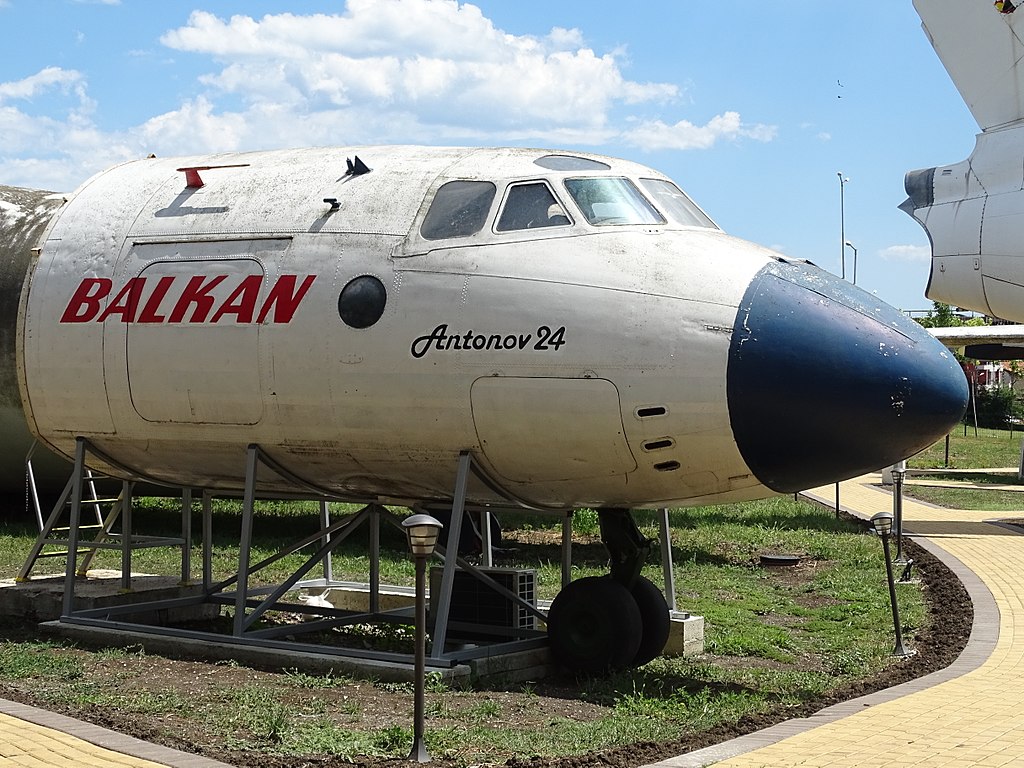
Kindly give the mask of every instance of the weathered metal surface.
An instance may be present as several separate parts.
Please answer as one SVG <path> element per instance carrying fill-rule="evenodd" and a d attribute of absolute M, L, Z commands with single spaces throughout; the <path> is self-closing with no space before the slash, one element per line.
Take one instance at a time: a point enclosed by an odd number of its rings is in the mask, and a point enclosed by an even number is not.
<path fill-rule="evenodd" d="M 33 439 L 26 424 L 19 391 L 16 364 L 16 345 L 19 303 L 24 282 L 34 256 L 33 249 L 39 246 L 43 232 L 53 214 L 64 202 L 63 196 L 43 191 L 0 185 L 0 433 L 3 437 L 3 456 L 0 460 L 0 489 L 23 489 L 25 476 L 24 460 Z M 37 460 L 39 474 L 42 479 L 69 472 L 62 462 L 40 450 Z"/>
<path fill-rule="evenodd" d="M 726 235 L 698 215 L 684 222 L 636 193 L 629 201 L 607 197 L 665 176 L 635 163 L 585 154 L 550 163 L 539 150 L 364 147 L 244 153 L 128 163 L 99 175 L 78 190 L 52 221 L 24 298 L 19 355 L 28 421 L 43 442 L 68 455 L 79 435 L 113 460 L 102 469 L 173 483 L 215 489 L 239 489 L 245 476 L 245 447 L 255 443 L 290 472 L 332 493 L 364 499 L 432 500 L 450 497 L 459 452 L 470 450 L 508 495 L 542 505 L 627 507 L 750 499 L 778 490 L 751 468 L 777 464 L 772 440 L 755 440 L 757 407 L 743 409 L 744 447 L 734 435 L 735 411 L 727 392 L 756 390 L 760 360 L 772 361 L 772 407 L 813 424 L 799 433 L 824 454 L 837 439 L 829 423 L 849 403 L 816 393 L 809 411 L 806 369 L 824 364 L 828 373 L 813 380 L 841 390 L 852 357 L 829 363 L 831 346 L 879 350 L 878 341 L 902 334 L 901 354 L 874 367 L 884 379 L 856 407 L 877 414 L 871 428 L 900 429 L 889 393 L 918 408 L 905 383 L 939 370 L 940 383 L 919 399 L 929 417 L 911 422 L 900 449 L 939 437 L 962 402 L 958 369 L 944 370 L 942 346 L 908 326 L 895 328 L 878 301 L 816 268 Z M 888 435 L 863 434 L 854 454 L 796 477 L 815 485 L 894 461 Z M 436 191 L 450 182 L 468 217 L 420 232 Z M 820 342 L 808 320 L 836 298 L 850 310 Z M 472 502 L 497 502 L 504 493 L 475 481 L 467 491 Z M 519 199 L 543 200 L 541 223 L 525 211 L 505 212 Z M 265 472 L 257 483 L 265 491 L 288 492 L 293 485 Z M 357 155 L 373 170 L 360 176 L 345 174 L 349 159 Z M 181 168 L 206 168 L 197 187 Z M 795 340 L 802 358 L 793 362 L 787 350 Z"/>

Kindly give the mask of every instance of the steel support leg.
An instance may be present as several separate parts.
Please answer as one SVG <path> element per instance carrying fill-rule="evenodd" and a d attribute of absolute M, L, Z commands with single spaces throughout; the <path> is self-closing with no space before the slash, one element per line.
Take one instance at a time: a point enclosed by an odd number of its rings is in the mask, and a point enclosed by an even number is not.
<path fill-rule="evenodd" d="M 212 497 L 210 491 L 204 489 L 202 496 L 202 513 L 203 567 L 203 587 L 204 593 L 209 594 L 212 589 L 213 580 L 212 575 Z"/>
<path fill-rule="evenodd" d="M 480 533 L 482 550 L 481 555 L 481 563 L 484 568 L 489 568 L 493 567 L 493 545 L 491 533 L 491 513 L 485 509 L 480 515 L 481 529 Z"/>
<path fill-rule="evenodd" d="M 34 440 L 26 458 L 26 485 L 37 521 L 40 531 L 42 531 L 44 524 L 41 507 L 36 484 L 34 470 L 32 462 L 32 457 L 38 445 L 38 440 Z"/>
<path fill-rule="evenodd" d="M 233 633 L 235 637 L 241 637 L 245 628 L 246 608 L 247 598 L 255 497 L 256 476 L 259 459 L 259 448 L 253 444 L 247 450 L 247 462 L 238 566 L 238 580 L 236 586 L 235 612 Z"/>
<path fill-rule="evenodd" d="M 81 515 L 82 491 L 84 482 L 85 464 L 85 452 L 86 444 L 84 438 L 78 437 L 76 441 L 74 468 L 72 480 L 70 519 L 68 537 L 68 551 L 65 575 L 62 609 L 62 617 L 69 616 L 73 611 L 80 523 Z"/>
<path fill-rule="evenodd" d="M 133 518 L 132 511 L 134 482 L 122 481 L 121 506 L 122 529 L 121 542 L 121 590 L 126 593 L 131 591 L 132 548 L 133 528 Z"/>
<path fill-rule="evenodd" d="M 431 658 L 439 659 L 443 656 L 446 639 L 451 596 L 453 587 L 463 520 L 467 487 L 470 473 L 472 458 L 468 451 L 460 454 L 451 515 L 451 528 L 447 537 L 448 547 L 445 552 L 445 559 L 439 594 L 430 596 L 435 617 L 434 630 L 431 645 Z"/>
<path fill-rule="evenodd" d="M 369 610 L 371 614 L 379 613 L 380 603 L 380 537 L 381 511 L 378 505 L 372 503 L 369 508 L 369 546 L 370 550 L 369 577 Z"/>
<path fill-rule="evenodd" d="M 572 523 L 573 511 L 570 510 L 565 513 L 562 523 L 562 543 L 561 552 L 562 556 L 561 569 L 561 585 L 563 589 L 572 581 Z"/>
<path fill-rule="evenodd" d="M 325 582 L 329 585 L 333 582 L 333 570 L 332 555 L 329 551 L 323 559 L 323 570 Z M 330 525 L 330 517 L 329 502 L 321 500 L 320 503 L 320 516 L 321 530 L 326 530 Z M 329 535 L 325 534 L 321 542 L 323 546 L 329 545 L 330 540 Z"/>
<path fill-rule="evenodd" d="M 666 507 L 659 510 L 659 526 L 661 545 L 662 569 L 663 569 L 665 598 L 670 610 L 675 611 L 677 607 L 676 593 L 674 577 L 669 520 L 669 511 Z"/>
<path fill-rule="evenodd" d="M 182 515 L 181 526 L 182 530 L 181 577 L 181 585 L 189 585 L 191 581 L 191 557 L 192 535 L 192 488 L 183 488 L 182 493 Z"/>

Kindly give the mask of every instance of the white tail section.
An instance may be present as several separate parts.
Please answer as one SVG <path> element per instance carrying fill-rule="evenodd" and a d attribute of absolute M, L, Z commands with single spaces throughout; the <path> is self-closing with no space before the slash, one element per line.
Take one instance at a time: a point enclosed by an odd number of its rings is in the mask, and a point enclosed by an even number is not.
<path fill-rule="evenodd" d="M 922 20 L 922 24 L 937 54 L 978 124 L 983 131 L 1024 119 L 1024 40 L 1024 0 L 1017 0 L 1016 5 L 1023 6 L 1012 13 L 1001 13 L 990 0 L 914 0 L 914 6 Z"/>

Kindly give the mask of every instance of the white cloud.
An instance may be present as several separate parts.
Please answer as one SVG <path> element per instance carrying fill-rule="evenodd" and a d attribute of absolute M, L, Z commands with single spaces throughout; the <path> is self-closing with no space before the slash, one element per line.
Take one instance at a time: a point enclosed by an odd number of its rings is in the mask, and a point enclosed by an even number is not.
<path fill-rule="evenodd" d="M 630 143 L 648 149 L 671 149 L 678 150 L 711 148 L 719 139 L 732 140 L 740 138 L 748 138 L 764 142 L 773 140 L 777 133 L 776 127 L 762 124 L 744 124 L 738 113 L 730 111 L 714 117 L 701 127 L 686 120 L 682 120 L 670 126 L 659 120 L 642 124 L 627 132 L 626 137 Z"/>
<path fill-rule="evenodd" d="M 584 45 L 580 30 L 555 28 L 545 37 L 510 35 L 496 28 L 476 6 L 445 0 L 349 0 L 345 14 L 300 16 L 289 14 L 269 15 L 257 20 L 240 14 L 225 20 L 203 11 L 193 12 L 186 26 L 165 33 L 160 42 L 177 50 L 212 56 L 222 68 L 204 77 L 202 82 L 219 92 L 239 97 L 248 105 L 289 104 L 305 112 L 373 104 L 376 108 L 415 113 L 423 124 L 437 126 L 437 132 L 456 124 L 493 133 L 509 129 L 600 130 L 617 105 L 671 102 L 680 92 L 675 84 L 635 82 L 624 77 L 617 54 L 599 55 Z"/>
<path fill-rule="evenodd" d="M 881 250 L 879 254 L 885 260 L 897 261 L 926 262 L 930 260 L 931 256 L 931 250 L 930 246 L 911 245 L 892 245 Z"/>
<path fill-rule="evenodd" d="M 66 179 L 56 187 L 66 189 L 114 161 L 148 154 L 169 155 L 320 144 L 392 143 L 509 144 L 596 146 L 621 141 L 648 149 L 706 149 L 721 141 L 772 141 L 776 127 L 743 121 L 737 112 L 726 111 L 702 125 L 676 119 L 686 89 L 672 82 L 647 82 L 629 79 L 626 49 L 598 52 L 587 46 L 582 30 L 556 27 L 540 35 L 514 35 L 497 28 L 475 5 L 449 0 L 346 0 L 343 13 L 219 17 L 206 11 L 193 11 L 186 24 L 161 36 L 163 46 L 209 60 L 208 72 L 184 90 L 179 107 L 114 132 L 102 133 L 91 118 L 96 106 L 89 98 L 84 75 L 52 66 L 24 79 L 0 84 L 0 179 L 32 185 L 26 174 L 36 172 L 43 179 Z M 47 107 L 24 106 L 45 93 Z M 119 0 L 88 0 L 114 6 Z"/>
<path fill-rule="evenodd" d="M 84 99 L 84 79 L 80 72 L 73 70 L 66 70 L 56 67 L 48 67 L 35 74 L 18 81 L 0 83 L 0 103 L 10 99 L 30 99 L 56 86 L 66 92 L 73 87 Z"/>

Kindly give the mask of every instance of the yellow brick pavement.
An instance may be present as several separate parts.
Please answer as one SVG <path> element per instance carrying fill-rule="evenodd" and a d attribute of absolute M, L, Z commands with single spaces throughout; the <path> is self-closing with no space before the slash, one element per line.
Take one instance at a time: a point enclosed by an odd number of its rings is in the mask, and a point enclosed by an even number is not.
<path fill-rule="evenodd" d="M 102 748 L 83 740 L 62 732 L 7 715 L 0 714 L 0 768 L 16 767 L 21 768 L 78 768 L 89 766 L 100 768 L 152 768 L 163 765 Z"/>
<path fill-rule="evenodd" d="M 975 572 L 990 590 L 999 609 L 999 632 L 993 652 L 981 666 L 962 676 L 894 700 L 869 706 L 847 717 L 796 734 L 775 743 L 713 764 L 718 768 L 844 767 L 871 768 L 964 768 L 968 766 L 1024 766 L 1024 538 L 1003 527 L 985 522 L 997 514 L 938 509 L 906 499 L 903 506 L 907 530 L 923 534 Z M 892 508 L 891 495 L 859 480 L 841 485 L 841 505 L 864 516 Z M 818 489 L 817 495 L 827 499 L 835 498 L 833 487 Z"/>
<path fill-rule="evenodd" d="M 55 713 L 0 699 L 0 768 L 232 768 L 226 764 L 197 755 L 185 753 L 142 741 Z"/>

